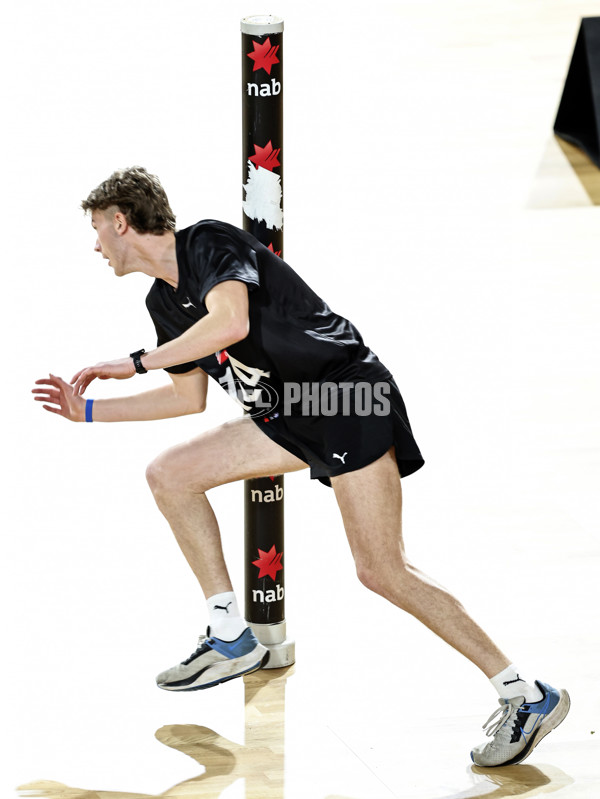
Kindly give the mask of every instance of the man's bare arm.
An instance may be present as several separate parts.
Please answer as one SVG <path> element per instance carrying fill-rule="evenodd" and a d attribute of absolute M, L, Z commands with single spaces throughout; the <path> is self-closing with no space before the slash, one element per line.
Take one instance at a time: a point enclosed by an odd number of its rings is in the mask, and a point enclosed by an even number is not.
<path fill-rule="evenodd" d="M 227 281 L 216 285 L 207 295 L 204 302 L 209 313 L 177 338 L 142 356 L 142 364 L 147 369 L 159 369 L 195 360 L 222 350 L 247 337 L 249 330 L 248 303 L 248 290 L 245 284 L 239 281 Z"/>
<path fill-rule="evenodd" d="M 93 420 L 101 422 L 132 421 L 143 421 L 169 418 L 202 412 L 206 405 L 208 377 L 204 371 L 198 368 L 183 374 L 170 374 L 171 384 L 134 395 L 126 397 L 95 400 L 93 408 Z"/>
<path fill-rule="evenodd" d="M 207 295 L 205 299 L 208 314 L 192 326 L 180 336 L 143 355 L 142 364 L 148 370 L 165 368 L 197 360 L 222 350 L 246 337 L 249 331 L 248 290 L 243 282 L 232 280 L 217 284 Z M 131 357 L 103 363 L 82 370 L 73 377 L 71 382 L 77 394 L 81 395 L 93 379 L 125 379 L 133 376 L 135 371 Z"/>
<path fill-rule="evenodd" d="M 208 379 L 204 370 L 197 368 L 183 374 L 170 374 L 171 384 L 130 396 L 115 398 L 94 400 L 92 416 L 94 422 L 144 421 L 168 418 L 201 412 L 205 409 Z M 43 407 L 49 411 L 63 416 L 72 421 L 84 421 L 86 400 L 75 392 L 73 387 L 57 376 L 52 375 L 48 378 L 36 381 L 36 385 L 44 387 L 33 390 L 36 400 L 45 403 Z"/>

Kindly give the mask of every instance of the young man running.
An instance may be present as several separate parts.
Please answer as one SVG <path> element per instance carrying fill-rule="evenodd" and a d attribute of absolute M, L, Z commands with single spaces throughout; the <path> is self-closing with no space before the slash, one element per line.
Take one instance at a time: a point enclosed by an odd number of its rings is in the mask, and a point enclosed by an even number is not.
<path fill-rule="evenodd" d="M 261 667 L 268 652 L 254 637 L 240 613 L 224 559 L 218 524 L 206 495 L 210 488 L 234 481 L 310 468 L 310 475 L 333 488 L 361 583 L 415 617 L 480 668 L 498 692 L 500 706 L 484 726 L 491 740 L 472 749 L 472 761 L 484 767 L 522 762 L 545 735 L 563 720 L 569 709 L 568 693 L 538 681 L 529 683 L 452 595 L 415 567 L 405 555 L 401 531 L 402 505 L 401 479 L 424 465 L 395 381 L 348 320 L 334 313 L 286 263 L 244 231 L 222 222 L 204 221 L 180 231 L 158 178 L 137 167 L 116 172 L 91 192 L 81 207 L 90 214 L 97 237 L 95 248 L 119 276 L 140 271 L 155 280 L 145 301 L 157 331 L 157 348 L 82 369 L 69 384 L 56 375 L 37 381 L 36 397 L 47 410 L 73 421 L 104 422 L 160 419 L 203 411 L 209 375 L 240 399 L 248 414 L 164 452 L 148 467 L 146 479 L 207 599 L 209 630 L 192 656 L 157 676 L 159 688 L 179 691 L 202 689 Z M 159 368 L 170 374 L 170 385 L 131 396 L 93 401 L 82 396 L 94 378 L 125 379 Z M 320 397 L 326 388 L 328 407 L 306 411 L 315 390 Z M 286 400 L 258 415 L 266 395 Z M 372 412 L 364 414 L 367 394 Z"/>

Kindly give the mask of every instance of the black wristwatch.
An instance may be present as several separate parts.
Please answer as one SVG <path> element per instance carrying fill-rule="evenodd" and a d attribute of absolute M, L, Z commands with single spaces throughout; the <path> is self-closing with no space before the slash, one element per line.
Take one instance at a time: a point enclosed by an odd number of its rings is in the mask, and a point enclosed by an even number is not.
<path fill-rule="evenodd" d="M 141 361 L 141 355 L 145 353 L 145 348 L 137 351 L 130 354 L 130 356 L 133 360 L 136 372 L 139 374 L 144 374 L 148 371 L 143 365 Z"/>

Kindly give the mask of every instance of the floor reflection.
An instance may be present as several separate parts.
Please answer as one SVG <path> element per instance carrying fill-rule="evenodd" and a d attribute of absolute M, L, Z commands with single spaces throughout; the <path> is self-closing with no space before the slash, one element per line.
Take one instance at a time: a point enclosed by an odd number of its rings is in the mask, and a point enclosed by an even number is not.
<path fill-rule="evenodd" d="M 552 136 L 547 142 L 541 161 L 531 187 L 527 204 L 528 208 L 543 209 L 581 207 L 600 204 L 600 170 L 581 149 L 556 136 Z"/>
<path fill-rule="evenodd" d="M 467 790 L 444 797 L 443 799 L 487 799 L 500 799 L 504 797 L 523 796 L 532 797 L 555 792 L 574 782 L 572 778 L 553 766 L 541 766 L 518 765 L 488 769 L 472 766 L 469 770 L 476 785 Z"/>
<path fill-rule="evenodd" d="M 567 159 L 589 197 L 593 205 L 600 205 L 600 170 L 582 150 L 574 145 L 556 136 L 556 141 Z"/>
<path fill-rule="evenodd" d="M 150 799 L 184 797 L 188 799 L 216 799 L 238 780 L 244 780 L 245 799 L 284 799 L 285 795 L 296 798 L 293 785 L 285 787 L 285 695 L 287 678 L 294 672 L 291 668 L 276 671 L 263 671 L 245 677 L 245 739 L 242 744 L 228 739 L 208 727 L 192 724 L 171 724 L 160 727 L 154 735 L 161 743 L 191 758 L 203 768 L 203 773 L 156 794 L 136 793 L 72 787 L 59 782 L 43 780 L 23 785 L 18 789 L 21 796 L 49 799 Z M 443 799 L 497 799 L 514 796 L 533 796 L 556 791 L 574 781 L 554 767 L 521 765 L 507 768 L 483 769 L 475 767 L 469 768 L 470 788 L 447 796 Z M 355 799 L 359 798 L 331 794 L 323 799 Z M 404 795 L 399 784 L 391 794 L 400 797 Z"/>
<path fill-rule="evenodd" d="M 246 799 L 284 799 L 284 763 L 285 688 L 287 679 L 294 670 L 290 668 L 273 671 L 262 671 L 245 677 L 245 743 L 240 744 L 225 738 L 210 728 L 191 724 L 162 726 L 154 735 L 163 744 L 177 750 L 191 758 L 204 768 L 204 773 L 156 794 L 137 793 L 76 788 L 53 781 L 36 781 L 20 787 L 18 792 L 23 796 L 51 799 L 152 799 L 184 796 L 188 799 L 215 799 L 237 780 L 246 779 Z"/>

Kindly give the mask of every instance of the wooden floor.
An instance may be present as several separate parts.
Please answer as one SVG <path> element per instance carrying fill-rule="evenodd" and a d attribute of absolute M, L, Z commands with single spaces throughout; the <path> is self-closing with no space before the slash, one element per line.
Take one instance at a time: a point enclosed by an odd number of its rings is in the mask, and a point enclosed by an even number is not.
<path fill-rule="evenodd" d="M 150 285 L 137 276 L 118 282 L 93 250 L 94 239 L 77 203 L 116 167 L 140 162 L 162 177 L 182 227 L 204 217 L 240 220 L 239 18 L 259 10 L 237 0 L 209 9 L 198 3 L 83 3 L 27 1 L 9 10 L 2 68 L 6 77 L 4 274 L 5 378 L 2 580 L 3 680 L 0 796 L 57 799 L 145 799 L 149 797 L 285 799 L 467 799 L 555 795 L 563 799 L 600 798 L 599 423 L 600 173 L 578 149 L 554 139 L 552 128 L 581 17 L 598 14 L 597 3 L 569 0 L 434 0 L 333 4 L 284 0 L 271 6 L 286 19 L 286 259 L 340 312 L 352 319 L 399 383 L 427 465 L 404 482 L 406 546 L 413 561 L 454 592 L 527 677 L 569 689 L 573 706 L 567 720 L 519 767 L 484 771 L 473 767 L 468 756 L 497 700 L 484 675 L 429 632 L 359 586 L 331 492 L 301 473 L 286 478 L 286 576 L 288 632 L 296 641 L 297 664 L 285 671 L 265 671 L 208 691 L 179 696 L 157 690 L 153 675 L 189 655 L 206 622 L 202 598 L 144 482 L 145 465 L 161 450 L 238 413 L 217 388 L 211 388 L 206 415 L 143 425 L 72 425 L 44 413 L 28 396 L 34 380 L 52 371 L 67 378 L 87 364 L 154 344 L 143 300 Z M 229 485 L 212 493 L 238 595 L 243 592 L 242 489 Z M 88 392 L 93 397 L 118 395 L 123 385 L 105 383 Z M 128 393 L 163 381 L 154 373 L 127 384 Z"/>

